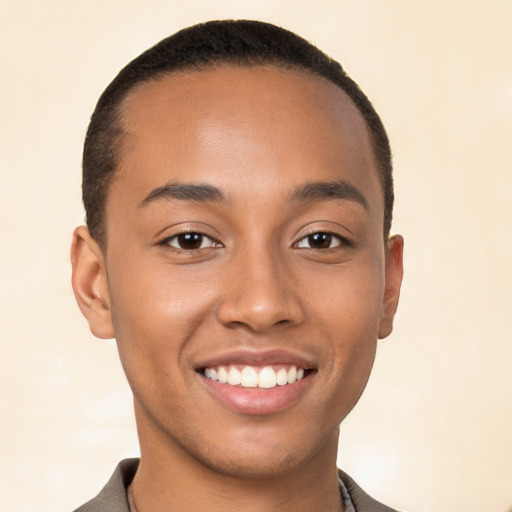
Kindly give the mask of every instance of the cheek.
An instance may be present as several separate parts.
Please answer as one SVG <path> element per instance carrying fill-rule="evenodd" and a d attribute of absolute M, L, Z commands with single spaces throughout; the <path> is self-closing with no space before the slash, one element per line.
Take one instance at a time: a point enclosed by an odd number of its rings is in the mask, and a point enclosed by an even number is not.
<path fill-rule="evenodd" d="M 303 295 L 308 302 L 306 307 L 317 315 L 319 327 L 324 326 L 338 339 L 347 341 L 356 338 L 377 338 L 380 314 L 382 306 L 384 283 L 383 266 L 379 258 L 368 258 L 368 261 L 351 262 L 344 266 L 328 269 L 321 274 L 316 273 L 315 286 L 303 286 L 309 291 Z M 304 282 L 311 281 L 311 273 L 304 276 Z"/>
<path fill-rule="evenodd" d="M 354 264 L 352 269 L 338 269 L 316 287 L 314 293 L 309 294 L 310 310 L 314 310 L 316 315 L 315 323 L 322 334 L 321 339 L 330 340 L 321 347 L 327 365 L 326 378 L 330 383 L 325 385 L 334 392 L 330 406 L 339 411 L 341 419 L 348 414 L 359 398 L 368 380 L 374 361 L 378 335 L 380 315 L 384 285 L 382 267 L 378 261 L 372 264 L 358 265 Z"/>
<path fill-rule="evenodd" d="M 127 372 L 136 364 L 138 372 L 142 368 L 153 374 L 170 373 L 180 365 L 187 342 L 202 324 L 211 307 L 212 297 L 211 287 L 192 281 L 187 276 L 173 275 L 165 264 L 142 272 L 125 270 L 109 277 L 112 317 L 117 341 L 121 358 Z"/>
<path fill-rule="evenodd" d="M 376 351 L 376 338 L 360 344 L 350 347 L 348 357 L 345 358 L 341 367 L 336 369 L 337 380 L 336 384 L 338 392 L 334 398 L 334 402 L 333 407 L 337 407 L 339 411 L 339 421 L 341 422 L 347 416 L 357 403 L 361 396 L 367 384 L 374 362 Z"/>

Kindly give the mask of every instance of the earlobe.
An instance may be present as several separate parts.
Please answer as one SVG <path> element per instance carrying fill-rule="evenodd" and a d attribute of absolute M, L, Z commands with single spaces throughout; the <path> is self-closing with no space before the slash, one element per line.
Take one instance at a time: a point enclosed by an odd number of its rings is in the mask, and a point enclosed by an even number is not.
<path fill-rule="evenodd" d="M 80 226 L 74 230 L 71 251 L 72 275 L 72 286 L 79 307 L 89 324 L 91 332 L 98 338 L 109 339 L 114 337 L 110 306 L 110 302 L 105 264 L 103 254 L 98 244 L 91 236 L 86 226 Z"/>
<path fill-rule="evenodd" d="M 403 251 L 404 243 L 403 238 L 399 235 L 394 235 L 388 241 L 386 251 L 385 276 L 385 285 L 382 309 L 378 335 L 380 339 L 387 337 L 391 334 L 393 327 L 393 321 L 398 305 L 403 274 Z"/>

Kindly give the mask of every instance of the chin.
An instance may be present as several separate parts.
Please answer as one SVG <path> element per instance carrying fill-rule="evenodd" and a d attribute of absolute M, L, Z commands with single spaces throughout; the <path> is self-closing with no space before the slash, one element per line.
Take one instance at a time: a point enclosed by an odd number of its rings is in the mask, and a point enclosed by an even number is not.
<path fill-rule="evenodd" d="M 244 451 L 236 453 L 220 453 L 214 458 L 208 457 L 208 459 L 204 458 L 201 462 L 212 470 L 222 475 L 238 479 L 249 479 L 262 480 L 292 473 L 304 465 L 305 459 L 302 454 L 293 454 L 269 452 L 265 448 Z"/>
<path fill-rule="evenodd" d="M 338 424 L 330 432 L 302 431 L 294 432 L 289 429 L 285 432 L 281 429 L 265 428 L 260 425 L 255 428 L 250 429 L 243 428 L 237 431 L 226 432 L 226 436 L 216 440 L 203 438 L 203 442 L 190 444 L 184 449 L 203 466 L 219 474 L 238 479 L 250 479 L 261 480 L 295 474 L 306 466 L 316 466 L 315 461 L 332 462 L 335 466 L 338 440 Z"/>

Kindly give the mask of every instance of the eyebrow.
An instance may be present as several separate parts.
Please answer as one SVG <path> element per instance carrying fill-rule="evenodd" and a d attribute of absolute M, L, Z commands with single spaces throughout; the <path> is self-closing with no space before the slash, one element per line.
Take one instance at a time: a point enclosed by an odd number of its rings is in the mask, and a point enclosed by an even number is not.
<path fill-rule="evenodd" d="M 221 190 L 209 184 L 196 183 L 178 183 L 170 182 L 162 186 L 154 189 L 139 203 L 138 207 L 142 208 L 155 201 L 164 200 L 180 200 L 202 202 L 223 202 L 225 198 Z"/>
<path fill-rule="evenodd" d="M 300 186 L 292 192 L 289 198 L 289 202 L 302 202 L 332 200 L 344 199 L 354 201 L 360 204 L 367 210 L 369 206 L 365 196 L 353 185 L 344 180 L 331 181 L 309 182 Z M 212 185 L 200 183 L 180 183 L 170 182 L 154 189 L 139 203 L 138 207 L 142 208 L 153 202 L 161 200 L 179 200 L 201 202 L 213 202 L 217 203 L 227 200 L 221 190 Z"/>
<path fill-rule="evenodd" d="M 290 202 L 304 202 L 313 201 L 334 200 L 343 199 L 357 202 L 367 210 L 369 207 L 368 201 L 360 190 L 345 180 L 338 180 L 334 181 L 309 182 L 299 187 L 290 195 Z"/>

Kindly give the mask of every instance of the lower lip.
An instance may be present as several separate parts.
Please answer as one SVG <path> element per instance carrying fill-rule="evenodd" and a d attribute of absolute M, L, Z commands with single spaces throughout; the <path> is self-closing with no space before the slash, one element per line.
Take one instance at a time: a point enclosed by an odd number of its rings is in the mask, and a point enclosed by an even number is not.
<path fill-rule="evenodd" d="M 225 406 L 233 411 L 250 415 L 265 415 L 277 413 L 289 407 L 305 394 L 312 382 L 314 375 L 313 373 L 308 375 L 301 380 L 294 383 L 268 389 L 256 388 L 247 388 L 221 383 L 205 377 L 204 375 L 198 374 L 211 394 Z"/>

